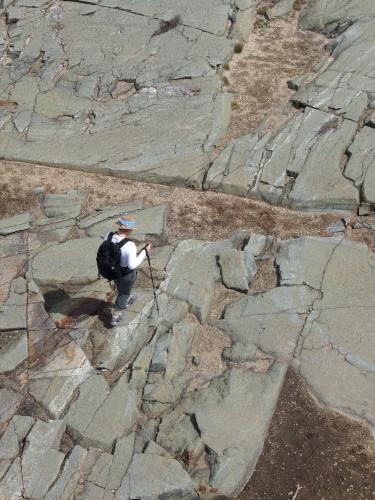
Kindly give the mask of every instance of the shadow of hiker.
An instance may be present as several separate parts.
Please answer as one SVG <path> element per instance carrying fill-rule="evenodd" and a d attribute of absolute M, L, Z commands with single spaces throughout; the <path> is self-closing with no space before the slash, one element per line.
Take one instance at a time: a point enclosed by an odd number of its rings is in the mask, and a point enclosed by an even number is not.
<path fill-rule="evenodd" d="M 45 308 L 48 314 L 57 316 L 56 324 L 60 327 L 67 327 L 75 320 L 83 316 L 97 316 L 103 323 L 106 327 L 107 319 L 104 311 L 109 304 L 107 301 L 93 297 L 81 296 L 69 296 L 65 290 L 59 289 L 47 292 L 44 294 L 45 304 Z"/>

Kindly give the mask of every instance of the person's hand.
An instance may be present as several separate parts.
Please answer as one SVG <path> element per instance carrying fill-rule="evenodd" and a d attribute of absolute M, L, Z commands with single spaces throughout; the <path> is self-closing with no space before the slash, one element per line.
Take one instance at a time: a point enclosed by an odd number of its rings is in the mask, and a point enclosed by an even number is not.
<path fill-rule="evenodd" d="M 152 248 L 152 244 L 149 242 L 147 242 L 145 248 L 147 252 L 150 252 Z"/>

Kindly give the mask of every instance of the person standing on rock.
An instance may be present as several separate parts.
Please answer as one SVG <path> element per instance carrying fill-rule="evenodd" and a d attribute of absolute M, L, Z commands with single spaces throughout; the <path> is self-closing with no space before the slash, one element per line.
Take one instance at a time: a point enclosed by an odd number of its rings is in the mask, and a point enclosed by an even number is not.
<path fill-rule="evenodd" d="M 103 237 L 104 241 L 109 240 L 114 243 L 121 245 L 121 255 L 120 260 L 121 276 L 114 280 L 117 292 L 117 295 L 112 313 L 111 325 L 114 326 L 122 320 L 122 311 L 126 309 L 130 304 L 134 302 L 135 297 L 130 295 L 137 277 L 137 272 L 136 268 L 141 264 L 146 257 L 146 251 L 150 252 L 152 245 L 148 242 L 138 255 L 136 245 L 129 237 L 136 224 L 134 220 L 123 215 L 116 223 L 118 228 L 116 233 L 110 233 Z"/>

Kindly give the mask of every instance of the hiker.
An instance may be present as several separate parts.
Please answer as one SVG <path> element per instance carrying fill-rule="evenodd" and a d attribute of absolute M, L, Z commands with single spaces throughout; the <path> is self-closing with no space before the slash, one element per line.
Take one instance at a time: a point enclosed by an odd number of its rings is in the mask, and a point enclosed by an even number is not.
<path fill-rule="evenodd" d="M 135 221 L 122 215 L 116 223 L 118 228 L 116 233 L 109 233 L 103 239 L 119 245 L 121 251 L 120 262 L 120 276 L 114 279 L 115 284 L 117 291 L 117 295 L 112 313 L 111 326 L 114 326 L 122 320 L 122 311 L 126 309 L 130 304 L 134 302 L 135 297 L 130 295 L 137 277 L 137 272 L 136 268 L 141 264 L 146 257 L 146 251 L 150 252 L 152 245 L 148 242 L 138 255 L 135 243 L 128 237 L 136 225 Z"/>

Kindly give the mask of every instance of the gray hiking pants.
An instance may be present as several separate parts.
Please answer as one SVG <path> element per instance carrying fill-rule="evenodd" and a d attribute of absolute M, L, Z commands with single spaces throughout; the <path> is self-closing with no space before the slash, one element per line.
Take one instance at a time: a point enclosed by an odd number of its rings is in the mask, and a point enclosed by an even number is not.
<path fill-rule="evenodd" d="M 130 297 L 131 291 L 133 287 L 137 277 L 137 271 L 133 270 L 132 272 L 128 273 L 115 280 L 115 284 L 117 291 L 117 295 L 115 303 L 115 310 L 122 310 L 126 308 L 128 304 Z"/>

